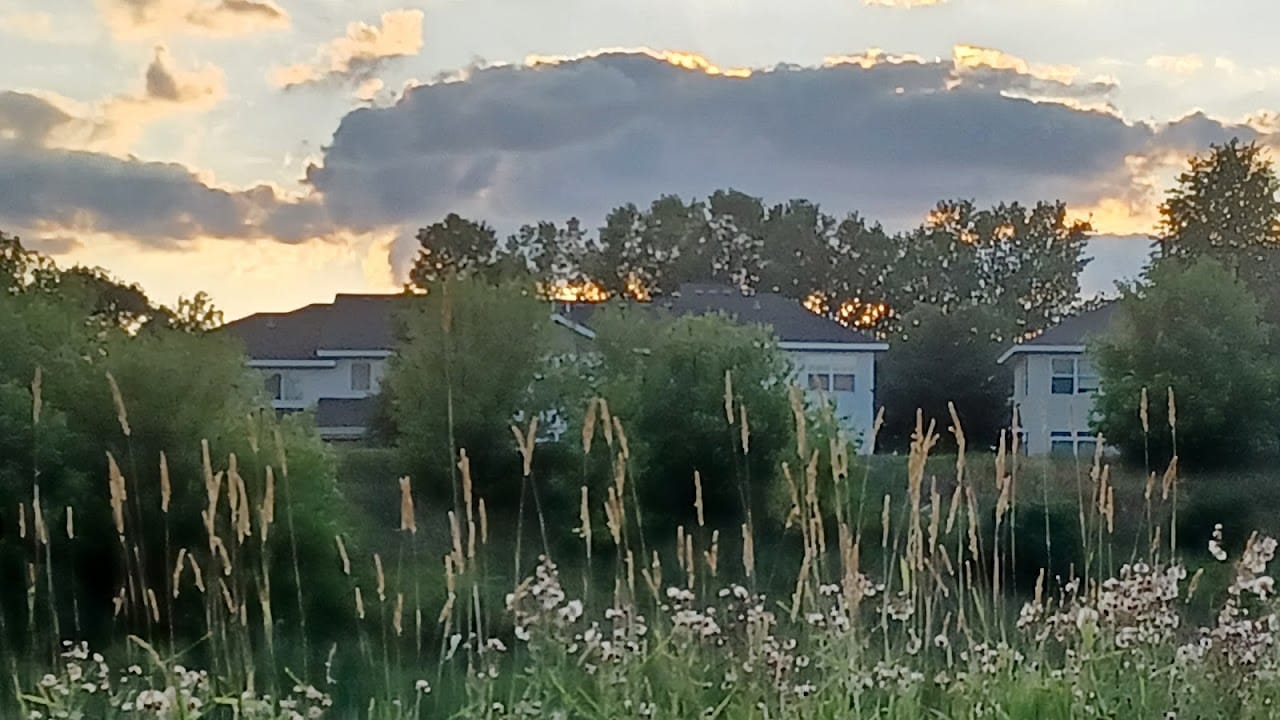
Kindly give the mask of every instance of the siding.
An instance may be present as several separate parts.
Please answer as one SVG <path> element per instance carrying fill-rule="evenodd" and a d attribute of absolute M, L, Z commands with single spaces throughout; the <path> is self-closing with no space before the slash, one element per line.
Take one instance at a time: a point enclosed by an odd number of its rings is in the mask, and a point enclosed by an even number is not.
<path fill-rule="evenodd" d="M 1082 353 L 1064 354 L 1021 354 L 1014 359 L 1014 402 L 1020 413 L 1021 423 L 1026 433 L 1026 452 L 1035 456 L 1050 452 L 1052 432 L 1088 433 L 1090 429 L 1090 420 L 1094 405 L 1094 395 L 1090 393 L 1079 393 L 1068 395 L 1056 395 L 1051 392 L 1052 359 L 1084 358 Z"/>

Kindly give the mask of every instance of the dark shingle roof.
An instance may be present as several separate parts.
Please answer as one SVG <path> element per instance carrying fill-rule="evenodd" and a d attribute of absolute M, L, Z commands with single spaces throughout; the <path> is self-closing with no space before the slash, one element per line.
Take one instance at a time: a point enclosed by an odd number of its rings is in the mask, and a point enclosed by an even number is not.
<path fill-rule="evenodd" d="M 399 295 L 340 295 L 330 304 L 313 304 L 288 313 L 258 313 L 227 324 L 222 330 L 231 334 L 243 343 L 248 357 L 256 359 L 308 359 L 316 357 L 316 350 L 393 350 L 395 338 L 393 318 L 395 311 L 411 296 Z"/>
<path fill-rule="evenodd" d="M 686 284 L 676 293 L 655 299 L 643 306 L 662 312 L 667 312 L 677 316 L 723 313 L 743 323 L 762 324 L 771 327 L 781 342 L 839 343 L 852 344 L 879 344 L 877 340 L 863 333 L 809 311 L 798 301 L 776 293 L 758 292 L 752 295 L 745 295 L 738 289 L 726 286 L 703 284 Z M 572 321 L 589 328 L 591 317 L 598 307 L 588 304 L 577 303 L 559 306 L 558 312 Z"/>
<path fill-rule="evenodd" d="M 1012 346 L 1001 357 L 999 362 L 1003 362 L 1015 353 L 1042 352 L 1051 347 L 1076 347 L 1085 346 L 1091 339 L 1107 332 L 1114 321 L 1120 303 L 1112 301 L 1091 310 L 1068 318 L 1034 338 Z"/>
<path fill-rule="evenodd" d="M 355 399 L 344 399 L 322 398 L 317 401 L 315 420 L 316 426 L 322 428 L 366 428 L 375 414 L 376 397 Z"/>
<path fill-rule="evenodd" d="M 1118 306 L 1117 302 L 1110 302 L 1093 310 L 1070 317 L 1024 344 L 1029 346 L 1044 345 L 1084 345 L 1090 339 L 1106 332 L 1112 324 Z"/>

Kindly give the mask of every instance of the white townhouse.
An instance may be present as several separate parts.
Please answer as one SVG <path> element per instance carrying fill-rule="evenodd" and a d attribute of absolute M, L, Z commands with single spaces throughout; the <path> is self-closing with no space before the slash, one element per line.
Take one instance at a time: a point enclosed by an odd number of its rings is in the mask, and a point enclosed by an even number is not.
<path fill-rule="evenodd" d="M 400 295 L 358 295 L 338 294 L 332 303 L 318 303 L 285 313 L 259 313 L 228 323 L 222 330 L 242 341 L 251 367 L 260 371 L 273 405 L 281 413 L 315 409 L 318 433 L 327 440 L 357 440 L 364 436 L 386 368 L 387 359 L 394 353 L 393 314 L 412 296 Z"/>
<path fill-rule="evenodd" d="M 1110 329 L 1118 304 L 1113 302 L 1072 317 L 1032 339 L 1013 346 L 1000 356 L 998 363 L 1011 365 L 1013 378 L 1012 403 L 1018 411 L 1025 436 L 1023 442 L 1026 452 L 1031 455 L 1059 454 L 1092 456 L 1097 442 L 1090 427 L 1099 380 L 1098 374 L 1086 352 L 1088 341 Z"/>
<path fill-rule="evenodd" d="M 367 431 L 388 359 L 395 351 L 394 317 L 398 310 L 414 300 L 412 295 L 339 295 L 330 303 L 318 303 L 285 313 L 258 313 L 227 324 L 223 329 L 243 343 L 250 367 L 260 371 L 273 405 L 281 413 L 315 409 L 317 429 L 323 438 L 336 441 L 361 439 Z M 807 311 L 799 302 L 771 292 L 745 295 L 738 289 L 713 285 L 690 284 L 645 306 L 677 315 L 722 313 L 743 323 L 761 324 L 771 328 L 796 369 L 795 381 L 815 399 L 825 395 L 848 430 L 868 439 L 874 420 L 876 355 L 889 347 L 857 331 Z M 585 338 L 595 338 L 589 322 L 596 306 L 581 303 L 554 305 L 551 320 Z M 870 443 L 864 443 L 863 452 L 871 451 Z"/>
<path fill-rule="evenodd" d="M 796 374 L 794 380 L 815 400 L 824 397 L 834 404 L 837 416 L 853 436 L 863 438 L 862 452 L 871 453 L 870 433 L 875 417 L 875 379 L 877 354 L 888 350 L 888 345 L 853 329 L 809 311 L 799 302 L 779 294 L 764 292 L 745 294 L 738 288 L 709 284 L 685 284 L 676 292 L 655 299 L 644 306 L 677 316 L 688 315 L 723 314 L 743 324 L 757 324 L 769 327 L 777 337 L 781 349 L 790 357 Z M 553 319 L 589 339 L 595 337 L 591 321 L 597 306 L 583 303 L 557 303 Z"/>

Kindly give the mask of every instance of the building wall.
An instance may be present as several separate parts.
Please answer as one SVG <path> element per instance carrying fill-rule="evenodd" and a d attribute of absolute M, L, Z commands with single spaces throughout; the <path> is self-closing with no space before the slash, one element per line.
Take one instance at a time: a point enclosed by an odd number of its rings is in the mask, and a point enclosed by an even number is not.
<path fill-rule="evenodd" d="M 1093 449 L 1090 421 L 1094 407 L 1094 393 L 1087 389 L 1089 382 L 1078 383 L 1073 393 L 1053 393 L 1054 360 L 1077 362 L 1077 378 L 1091 376 L 1087 360 L 1082 353 L 1042 354 L 1027 353 L 1012 357 L 1014 384 L 1013 401 L 1019 411 L 1021 424 L 1026 434 L 1025 443 L 1026 453 L 1033 455 L 1044 455 L 1054 451 L 1066 453 L 1068 440 L 1074 443 L 1077 451 L 1083 455 L 1092 455 Z M 1054 439 L 1059 441 L 1058 448 L 1054 448 Z"/>
<path fill-rule="evenodd" d="M 262 367 L 267 361 L 259 361 L 256 368 L 264 378 L 274 373 L 281 373 L 285 388 L 284 397 L 272 404 L 279 409 L 302 409 L 312 407 L 322 398 L 341 399 L 363 398 L 376 394 L 379 390 L 386 371 L 386 360 L 381 358 L 334 358 L 332 367 Z M 368 391 L 352 390 L 352 365 L 363 361 L 370 365 L 370 386 Z"/>
<path fill-rule="evenodd" d="M 836 404 L 837 414 L 853 436 L 859 438 L 862 444 L 860 450 L 865 454 L 871 451 L 870 435 L 875 416 L 875 352 L 846 352 L 785 351 L 795 365 L 795 382 L 804 389 L 811 400 L 819 402 L 824 396 Z M 810 390 L 810 378 L 811 374 L 832 376 L 850 374 L 854 375 L 854 388 L 852 393 L 834 391 Z"/>

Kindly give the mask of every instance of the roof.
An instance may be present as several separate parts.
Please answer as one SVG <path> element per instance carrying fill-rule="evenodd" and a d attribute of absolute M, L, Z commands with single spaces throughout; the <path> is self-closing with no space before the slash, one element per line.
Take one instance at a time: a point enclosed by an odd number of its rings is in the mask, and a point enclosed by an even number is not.
<path fill-rule="evenodd" d="M 857 349 L 876 350 L 888 349 L 886 345 L 866 334 L 808 310 L 798 301 L 776 293 L 760 292 L 745 295 L 739 288 L 708 284 L 684 284 L 677 292 L 656 299 L 642 306 L 679 316 L 723 313 L 742 323 L 766 325 L 771 328 L 783 344 L 836 344 L 868 347 Z M 557 306 L 557 314 L 580 329 L 590 330 L 591 318 L 600 306 L 584 303 L 570 303 Z"/>
<path fill-rule="evenodd" d="M 1089 340 L 1107 332 L 1114 321 L 1120 303 L 1111 301 L 1095 309 L 1072 316 L 1033 338 L 1011 347 L 998 359 L 1001 364 L 1015 354 L 1030 353 L 1065 352 L 1083 352 Z"/>
<path fill-rule="evenodd" d="M 394 349 L 395 336 L 393 319 L 395 311 L 411 296 L 401 295 L 368 295 L 338 294 L 333 303 L 312 304 L 287 313 L 259 313 L 228 323 L 221 330 L 231 334 L 242 342 L 249 358 L 264 360 L 300 360 L 317 358 L 319 351 L 349 351 L 356 350 L 388 352 Z"/>
<path fill-rule="evenodd" d="M 376 399 L 372 397 L 367 398 L 349 399 L 322 398 L 317 401 L 315 423 L 318 428 L 339 428 L 362 429 L 367 428 L 375 413 Z"/>

